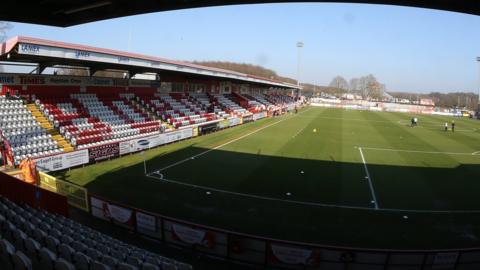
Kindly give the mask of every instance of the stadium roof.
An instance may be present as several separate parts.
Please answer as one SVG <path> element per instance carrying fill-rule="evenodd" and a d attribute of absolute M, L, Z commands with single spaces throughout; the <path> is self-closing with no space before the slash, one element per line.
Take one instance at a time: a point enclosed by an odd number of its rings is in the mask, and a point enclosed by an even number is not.
<path fill-rule="evenodd" d="M 170 60 L 162 58 L 95 47 L 40 39 L 36 38 L 18 36 L 10 39 L 1 45 L 0 50 L 0 61 L 36 63 L 40 65 L 40 71 L 47 67 L 62 66 L 60 65 L 88 67 L 93 71 L 115 69 L 128 71 L 132 74 L 156 73 L 162 75 L 176 74 L 181 73 L 193 78 L 206 77 L 266 85 L 270 87 L 297 88 L 297 85 L 286 83 L 233 71 L 222 69 L 203 66 L 185 62 Z"/>
<path fill-rule="evenodd" d="M 309 0 L 232 0 L 228 1 L 218 0 L 111 0 L 41 0 L 37 1 L 31 0 L 22 1 L 14 0 L 3 0 L 0 12 L 0 20 L 57 26 L 68 26 L 101 20 L 132 15 L 155 12 L 190 8 L 212 6 L 261 3 L 288 2 L 343 2 L 397 5 L 419 7 L 452 11 L 480 15 L 480 0 L 344 0 L 313 1 Z"/>

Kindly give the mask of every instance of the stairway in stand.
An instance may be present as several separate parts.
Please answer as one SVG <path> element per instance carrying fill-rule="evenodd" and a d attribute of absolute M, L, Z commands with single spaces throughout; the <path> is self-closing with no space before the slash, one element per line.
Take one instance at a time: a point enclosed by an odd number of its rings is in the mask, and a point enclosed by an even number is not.
<path fill-rule="evenodd" d="M 63 148 L 64 152 L 70 152 L 74 150 L 73 146 L 68 142 L 64 139 L 64 138 L 54 127 L 37 107 L 35 104 L 31 103 L 27 104 L 27 108 L 31 111 L 32 114 L 40 124 L 41 126 L 42 127 L 46 129 L 48 133 L 52 135 L 52 139 L 55 140 L 60 147 Z"/>
<path fill-rule="evenodd" d="M 175 128 L 167 122 L 164 121 L 158 116 L 156 114 L 151 108 L 147 108 L 147 106 L 146 105 L 136 101 L 137 100 L 131 100 L 131 105 L 140 110 L 147 113 L 149 118 L 153 120 L 157 120 L 162 122 L 161 123 L 166 125 L 168 129 L 170 129 L 174 130 Z"/>

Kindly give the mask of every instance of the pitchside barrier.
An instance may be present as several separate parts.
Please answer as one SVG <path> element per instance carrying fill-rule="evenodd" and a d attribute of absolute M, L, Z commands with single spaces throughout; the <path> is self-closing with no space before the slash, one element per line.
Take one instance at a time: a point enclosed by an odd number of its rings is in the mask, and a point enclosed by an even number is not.
<path fill-rule="evenodd" d="M 88 193 L 86 189 L 78 185 L 58 179 L 43 172 L 39 172 L 40 183 L 40 187 L 67 197 L 67 201 L 69 205 L 73 206 L 88 212 L 89 208 Z"/>
<path fill-rule="evenodd" d="M 51 213 L 55 213 L 64 216 L 68 216 L 68 206 L 66 197 L 64 196 L 25 182 L 11 175 L 1 172 L 0 173 L 0 195 L 18 204 L 26 204 L 32 207 L 42 209 Z"/>
<path fill-rule="evenodd" d="M 138 209 L 115 202 L 90 193 L 90 212 L 93 216 L 105 220 L 166 244 L 201 253 L 209 257 L 225 259 L 230 261 L 258 266 L 266 268 L 287 269 L 380 270 L 419 269 L 417 270 L 436 269 L 480 269 L 480 249 L 444 250 L 379 250 L 317 245 L 313 244 L 280 240 L 239 233 L 188 222 Z"/>

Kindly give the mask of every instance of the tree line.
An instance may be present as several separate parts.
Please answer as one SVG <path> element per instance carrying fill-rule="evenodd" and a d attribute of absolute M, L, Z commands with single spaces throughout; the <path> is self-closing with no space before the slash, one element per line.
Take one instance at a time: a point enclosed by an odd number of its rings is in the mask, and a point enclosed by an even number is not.
<path fill-rule="evenodd" d="M 374 75 L 370 74 L 369 75 L 358 77 L 360 78 L 352 78 L 348 81 L 343 77 L 339 75 L 333 78 L 328 87 L 330 87 L 347 91 L 361 95 L 364 99 L 369 98 L 379 100 L 383 98 L 386 91 L 386 85 L 379 82 Z"/>
<path fill-rule="evenodd" d="M 436 106 L 450 108 L 456 108 L 454 107 L 462 108 L 466 108 L 470 110 L 478 110 L 478 101 L 479 103 L 478 94 L 471 92 L 454 92 L 446 93 L 434 92 L 418 94 L 417 93 L 401 92 L 390 92 L 388 93 L 397 98 L 401 98 L 408 99 L 414 101 L 419 100 L 423 98 L 432 99 Z"/>
<path fill-rule="evenodd" d="M 358 94 L 365 98 L 381 99 L 386 91 L 386 86 L 378 81 L 374 75 L 371 74 L 357 78 L 353 78 L 348 81 L 343 77 L 339 75 L 334 77 L 328 86 L 322 86 L 305 83 L 302 84 L 303 89 L 301 93 L 309 95 L 314 95 L 321 92 L 339 96 L 347 92 Z M 446 107 L 464 107 L 472 110 L 477 109 L 479 99 L 477 94 L 469 92 L 463 92 L 447 93 L 433 92 L 426 94 L 419 94 L 404 92 L 388 92 L 394 97 L 407 99 L 414 101 L 424 98 L 428 98 L 433 100 L 437 106 Z M 195 61 L 192 63 L 206 66 L 225 69 L 294 84 L 298 83 L 295 79 L 284 77 L 279 75 L 273 70 L 252 64 L 216 61 Z M 64 67 L 62 68 L 57 68 L 57 74 L 62 75 L 71 75 L 86 76 L 91 75 L 86 68 L 76 67 Z M 102 77 L 110 77 L 121 78 L 124 76 L 123 71 L 117 70 L 96 71 L 95 76 Z M 0 42 L 5 41 L 8 32 L 13 26 L 7 22 L 0 21 Z M 0 67 L 0 73 L 2 70 L 0 65 Z"/>
<path fill-rule="evenodd" d="M 261 77 L 293 84 L 295 84 L 298 82 L 296 80 L 291 78 L 285 77 L 279 75 L 273 70 L 262 67 L 262 66 L 244 63 L 239 63 L 224 61 L 194 61 L 191 63 L 195 64 L 210 67 L 224 69 Z"/>

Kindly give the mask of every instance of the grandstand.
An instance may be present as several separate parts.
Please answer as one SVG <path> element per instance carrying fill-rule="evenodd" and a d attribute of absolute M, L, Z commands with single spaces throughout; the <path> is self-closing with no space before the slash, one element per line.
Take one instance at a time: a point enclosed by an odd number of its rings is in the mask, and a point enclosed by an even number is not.
<path fill-rule="evenodd" d="M 226 70 L 215 69 L 153 57 L 18 36 L 2 45 L 1 60 L 38 63 L 32 74 L 0 73 L 1 90 L 0 105 L 2 138 L 5 146 L 4 157 L 12 170 L 27 157 L 33 158 L 41 171 L 39 185 L 27 192 L 23 188 L 1 199 L 2 268 L 32 266 L 38 269 L 191 269 L 191 265 L 126 244 L 64 217 L 49 214 L 37 207 L 68 206 L 85 211 L 91 216 L 170 246 L 250 265 L 289 269 L 309 269 L 316 266 L 355 269 L 401 269 L 422 264 L 428 269 L 453 251 L 459 258 L 457 264 L 475 265 L 479 260 L 469 260 L 471 250 L 456 250 L 444 245 L 441 239 L 461 245 L 471 245 L 472 241 L 453 230 L 434 229 L 434 224 L 454 216 L 456 220 L 472 222 L 464 213 L 475 215 L 480 209 L 474 184 L 467 183 L 478 171 L 478 127 L 468 119 L 458 119 L 455 137 L 438 129 L 449 119 L 434 115 L 433 106 L 392 104 L 363 101 L 319 102 L 305 109 L 303 100 L 292 94 L 298 90 L 296 86 Z M 111 67 L 129 74 L 123 78 L 47 74 L 47 68 L 62 63 L 85 66 L 93 76 L 96 71 Z M 39 196 L 41 202 L 20 200 L 16 196 L 36 197 L 38 191 L 59 194 L 62 199 Z M 409 226 L 408 219 L 422 219 L 430 230 L 419 235 L 417 228 Z M 397 113 L 421 114 L 419 127 L 410 128 L 407 115 Z M 156 74 L 152 80 L 136 79 L 140 65 L 143 72 Z M 389 240 L 405 244 L 397 250 L 388 249 Z M 372 223 L 383 224 L 374 232 L 382 237 L 372 238 Z M 465 185 L 448 181 L 459 175 Z M 410 255 L 412 246 L 422 249 Z M 366 242 L 374 247 L 365 251 Z M 404 230 L 402 236 L 391 232 Z M 327 107 L 345 108 L 350 110 L 331 109 Z M 409 201 L 402 197 L 409 192 Z M 340 224 L 342 229 L 332 228 Z"/>
<path fill-rule="evenodd" d="M 277 112 L 286 112 L 301 104 L 294 98 L 277 99 L 285 89 L 294 89 L 296 86 L 230 71 L 210 68 L 152 57 L 78 45 L 23 37 L 16 37 L 3 43 L 0 60 L 11 61 L 13 65 L 26 61 L 39 63 L 34 72 L 29 74 L 11 73 L 0 74 L 0 129 L 5 148 L 2 156 L 11 168 L 16 168 L 25 158 L 34 158 L 39 169 L 45 172 L 54 172 L 77 167 L 185 139 L 216 130 L 260 119 Z M 101 269 L 110 270 L 160 269 L 175 270 L 192 269 L 191 265 L 173 260 L 127 244 L 59 215 L 54 215 L 21 201 L 19 206 L 5 197 L 0 197 L 0 269 Z M 94 216 L 117 223 L 124 223 L 115 211 L 131 211 L 114 204 L 101 203 L 103 208 L 98 209 L 99 198 L 93 196 L 89 197 L 87 189 L 42 173 L 40 174 L 39 187 L 63 195 L 71 206 L 88 211 Z M 122 68 L 134 77 L 137 65 L 143 65 L 145 72 L 156 73 L 156 80 L 107 78 L 90 76 L 84 77 L 44 73 L 47 68 L 65 62 L 89 68 L 93 72 L 107 67 Z M 188 229 L 184 225 L 171 223 L 172 231 Z M 196 86 L 193 92 L 188 83 L 194 79 Z M 249 94 L 249 87 L 256 88 L 255 96 Z M 112 54 L 121 62 L 114 63 L 110 61 Z M 143 225 L 139 223 L 130 229 L 137 230 Z M 138 212 L 135 218 L 136 222 L 142 222 Z M 52 54 L 50 50 L 61 51 L 60 55 Z M 243 95 L 239 93 L 240 88 L 246 91 Z M 143 217 L 150 217 L 143 212 Z M 284 104 L 283 99 L 290 101 Z"/>
<path fill-rule="evenodd" d="M 55 175 L 42 174 L 39 186 L 18 186 L 21 182 L 0 173 L 0 269 L 168 269 L 191 269 L 192 265 L 127 244 L 68 218 L 66 202 L 104 221 L 160 242 L 200 254 L 269 269 L 480 269 L 478 183 L 479 163 L 478 124 L 467 119 L 458 119 L 456 135 L 437 130 L 449 117 L 433 115 L 433 104 L 425 101 L 418 105 L 374 104 L 362 101 L 340 104 L 325 102 L 316 105 L 348 109 L 311 108 L 281 117 L 266 117 L 294 110 L 302 104 L 294 96 L 285 93 L 297 90 L 296 86 L 226 70 L 215 69 L 154 57 L 18 36 L 1 45 L 0 60 L 13 63 L 24 62 L 37 64 L 30 74 L 0 74 L 0 130 L 5 148 L 2 154 L 10 170 L 27 157 L 33 157 L 41 169 Z M 8 1 L 0 13 L 3 19 L 64 26 L 121 16 L 164 10 L 223 4 L 219 1 L 173 1 L 169 3 L 98 1 L 75 3 L 71 1 L 42 1 L 28 3 Z M 478 5 L 458 2 L 433 1 L 408 4 L 479 14 Z M 87 66 L 90 76 L 48 76 L 45 70 L 59 65 Z M 128 75 L 123 79 L 94 77 L 95 72 L 108 69 L 122 70 Z M 420 114 L 420 127 L 408 127 L 408 115 L 398 113 Z M 156 80 L 137 80 L 135 74 L 156 73 Z M 198 137 L 212 130 L 219 131 L 211 135 Z M 398 0 L 384 3 L 406 4 Z M 243 1 L 232 1 L 227 4 L 247 3 Z"/>
<path fill-rule="evenodd" d="M 185 270 L 192 269 L 191 265 L 179 262 L 122 242 L 62 216 L 46 212 L 26 205 L 20 206 L 4 197 L 0 197 L 0 229 L 1 233 L 0 244 L 0 269 L 42 269 L 46 270 L 101 269 L 108 270 L 112 269 L 127 270 L 143 269 L 147 270 L 172 269 Z"/>
<path fill-rule="evenodd" d="M 203 93 L 187 94 L 179 93 L 163 94 L 155 93 L 138 96 L 134 93 L 125 93 L 102 96 L 101 91 L 94 93 L 73 92 L 64 97 L 43 96 L 40 92 L 33 91 L 27 95 L 25 99 L 7 100 L 3 95 L 0 106 L 2 113 L 2 129 L 4 137 L 12 152 L 14 164 L 18 165 L 20 161 L 27 157 L 39 158 L 43 156 L 61 153 L 130 139 L 143 137 L 174 130 L 183 127 L 213 123 L 235 117 L 243 117 L 255 113 L 271 111 L 287 105 L 295 104 L 295 100 L 291 99 L 287 103 L 276 95 L 268 96 L 276 105 L 267 101 L 263 96 L 259 96 L 265 103 L 261 103 L 253 99 L 249 101 L 247 108 L 242 107 L 233 94 L 213 94 Z M 134 101 L 139 101 L 136 107 Z M 23 103 L 33 101 L 27 105 Z"/>
<path fill-rule="evenodd" d="M 7 147 L 6 157 L 12 165 L 17 165 L 27 157 L 37 158 L 71 152 L 77 150 L 141 138 L 189 127 L 213 124 L 236 117 L 241 117 L 261 112 L 271 112 L 297 103 L 292 97 L 287 103 L 269 92 L 296 87 L 287 84 L 234 72 L 151 57 L 73 44 L 69 44 L 25 37 L 16 37 L 4 43 L 1 60 L 38 62 L 37 75 L 3 74 L 1 78 L 2 84 L 2 131 Z M 122 64 L 136 61 L 136 65 L 143 65 L 148 72 L 156 72 L 164 79 L 160 82 L 156 81 L 63 76 L 40 75 L 47 63 L 54 67 L 56 62 L 65 61 L 79 62 L 93 70 L 109 65 L 116 67 L 121 64 L 127 71 L 135 67 Z M 245 86 L 247 82 L 256 88 L 263 86 L 262 100 L 250 99 L 235 92 Z M 202 86 L 194 92 L 187 91 L 190 76 L 195 76 L 197 85 Z M 112 54 L 122 61 L 115 64 L 105 62 Z M 172 91 L 172 83 L 167 80 L 171 80 L 185 90 L 177 92 Z M 50 51 L 54 49 L 62 51 L 62 57 L 52 57 Z M 5 98 L 6 94 L 12 95 L 16 93 L 19 97 L 14 100 Z M 178 77 L 183 77 L 183 81 L 178 81 Z M 203 76 L 203 81 L 197 78 Z M 234 82 L 241 81 L 241 85 Z"/>
<path fill-rule="evenodd" d="M 41 125 L 47 123 L 38 121 L 34 116 L 33 112 L 29 110 L 22 100 L 18 99 L 6 99 L 5 96 L 0 96 L 0 114 L 1 120 L 0 129 L 5 142 L 7 146 L 15 157 L 16 162 L 19 162 L 22 156 L 23 158 L 27 155 L 34 157 L 58 153 L 62 153 L 65 149 L 60 147 L 57 141 L 53 140 L 52 135 L 47 133 L 46 128 Z M 49 122 L 46 126 L 50 126 Z"/>
<path fill-rule="evenodd" d="M 41 172 L 39 186 L 17 188 L 0 199 L 0 247 L 1 268 L 70 269 L 190 269 L 195 262 L 181 262 L 119 241 L 65 217 L 69 205 L 105 222 L 107 226 L 117 226 L 161 243 L 213 257 L 260 267 L 291 269 L 433 269 L 449 259 L 469 270 L 480 263 L 470 255 L 477 251 L 470 236 L 434 225 L 453 218 L 460 228 L 466 223 L 477 224 L 474 218 L 479 211 L 477 183 L 470 183 L 478 173 L 478 125 L 469 119 L 458 119 L 455 135 L 438 128 L 451 119 L 435 114 L 434 106 L 393 104 L 364 101 L 335 101 L 318 99 L 305 109 L 303 100 L 294 94 L 298 90 L 296 86 L 227 70 L 215 69 L 148 56 L 25 37 L 16 37 L 3 44 L 0 60 L 38 63 L 31 74 L 1 73 L 0 105 L 2 138 L 5 146 L 4 156 L 12 172 L 27 157 L 33 158 Z M 64 63 L 86 67 L 92 76 L 79 76 L 48 74 L 47 70 Z M 94 72 L 111 68 L 124 71 L 125 78 L 96 77 Z M 414 128 L 408 126 L 409 114 L 419 114 L 420 124 Z M 0 182 L 0 191 L 9 193 L 13 180 Z M 40 208 L 65 207 L 59 214 L 50 214 Z M 138 79 L 135 74 L 156 74 L 152 80 Z M 409 220 L 423 221 L 421 233 Z M 472 249 L 453 249 L 444 242 L 467 247 Z M 404 244 L 393 249 L 389 246 L 391 241 Z"/>

